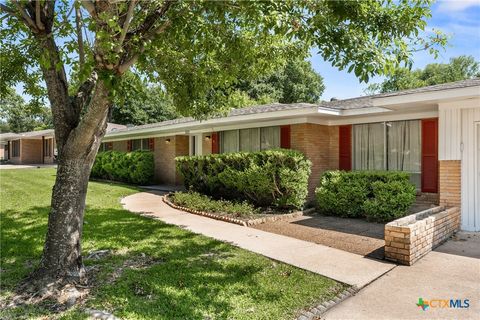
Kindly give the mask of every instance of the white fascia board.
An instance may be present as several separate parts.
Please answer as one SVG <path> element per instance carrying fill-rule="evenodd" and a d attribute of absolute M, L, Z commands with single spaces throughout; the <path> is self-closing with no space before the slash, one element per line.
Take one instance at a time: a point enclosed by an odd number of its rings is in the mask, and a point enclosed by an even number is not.
<path fill-rule="evenodd" d="M 189 132 L 193 134 L 214 132 L 238 129 L 243 129 L 264 127 L 279 126 L 284 125 L 304 123 L 308 122 L 307 117 L 299 117 L 295 118 L 291 118 L 276 120 L 256 122 L 241 123 L 228 125 L 218 126 L 213 126 L 205 128 L 193 130 Z"/>
<path fill-rule="evenodd" d="M 392 110 L 387 108 L 379 107 L 367 107 L 365 108 L 360 108 L 343 110 L 341 114 L 341 116 L 355 116 L 360 115 L 375 114 L 388 112 L 392 112 Z"/>
<path fill-rule="evenodd" d="M 423 119 L 432 118 L 438 117 L 438 111 L 434 111 L 403 113 L 391 113 L 385 114 L 369 115 L 364 117 L 346 118 L 336 120 L 332 120 L 328 121 L 328 125 L 336 125 L 359 124 L 382 122 L 390 121 L 409 120 Z"/>
<path fill-rule="evenodd" d="M 161 127 L 152 127 L 143 129 L 108 133 L 102 141 L 108 141 L 123 140 L 130 137 L 146 137 L 165 136 L 177 134 L 177 132 L 183 132 L 180 134 L 185 134 L 186 131 L 201 130 L 203 128 L 207 129 L 211 131 L 211 128 L 217 128 L 221 126 L 234 125 L 237 123 L 246 122 L 255 122 L 278 118 L 289 118 L 300 117 L 312 114 L 317 114 L 318 112 L 317 108 L 305 107 L 307 108 L 294 109 L 243 115 L 238 115 L 229 117 L 217 118 L 201 121 L 197 120 L 183 123 L 168 125 Z"/>
<path fill-rule="evenodd" d="M 449 89 L 434 91 L 418 93 L 399 95 L 387 97 L 374 97 L 372 100 L 373 106 L 385 106 L 392 105 L 405 104 L 419 102 L 434 101 L 447 100 L 458 99 L 462 99 L 470 97 L 476 97 L 480 96 L 480 86 L 474 86 L 470 87 L 453 89 Z"/>
<path fill-rule="evenodd" d="M 439 110 L 463 109 L 478 108 L 480 108 L 480 97 L 475 97 L 477 98 L 466 99 L 439 103 Z"/>

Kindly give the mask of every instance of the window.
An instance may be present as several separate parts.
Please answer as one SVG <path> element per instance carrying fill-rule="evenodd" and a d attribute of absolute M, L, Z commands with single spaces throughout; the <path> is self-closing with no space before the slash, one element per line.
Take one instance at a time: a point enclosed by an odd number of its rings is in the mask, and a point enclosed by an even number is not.
<path fill-rule="evenodd" d="M 111 142 L 104 142 L 106 143 L 101 143 L 101 145 L 99 151 L 109 151 L 113 150 L 113 143 Z"/>
<path fill-rule="evenodd" d="M 401 121 L 378 123 L 354 125 L 352 137 L 353 141 L 353 170 L 394 170 L 410 172 L 412 181 L 418 187 L 420 187 L 421 165 L 421 126 L 419 120 L 411 120 L 407 121 Z"/>
<path fill-rule="evenodd" d="M 150 150 L 149 139 L 150 138 L 147 138 L 143 139 L 137 139 L 131 140 L 131 151 L 142 150 Z"/>
<path fill-rule="evenodd" d="M 53 139 L 44 139 L 43 142 L 43 153 L 44 157 L 51 157 L 52 155 L 52 145 Z"/>
<path fill-rule="evenodd" d="M 11 142 L 12 150 L 12 157 L 19 157 L 20 155 L 20 140 L 16 140 Z"/>
<path fill-rule="evenodd" d="M 255 128 L 224 131 L 220 132 L 220 153 L 236 152 L 239 151 L 252 152 L 280 147 L 280 127 L 266 127 L 264 128 Z"/>

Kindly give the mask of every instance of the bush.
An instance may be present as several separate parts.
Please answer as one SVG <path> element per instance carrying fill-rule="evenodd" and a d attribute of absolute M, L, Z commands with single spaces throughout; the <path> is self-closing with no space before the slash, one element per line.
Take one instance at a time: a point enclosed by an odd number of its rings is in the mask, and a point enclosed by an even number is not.
<path fill-rule="evenodd" d="M 322 175 L 320 185 L 316 191 L 316 204 L 317 208 L 321 213 L 346 217 L 365 217 L 370 220 L 385 222 L 395 219 L 404 215 L 415 200 L 416 190 L 414 185 L 409 182 L 410 174 L 405 172 L 387 171 L 327 171 Z"/>
<path fill-rule="evenodd" d="M 311 164 L 302 153 L 290 150 L 276 149 L 250 153 L 244 152 L 198 156 L 180 157 L 176 158 L 177 171 L 183 176 L 185 185 L 187 189 L 211 196 L 217 199 L 221 198 L 228 199 L 237 199 L 241 201 L 247 201 L 258 207 L 272 207 L 280 209 L 301 209 L 308 194 L 308 180 Z"/>
<path fill-rule="evenodd" d="M 153 153 L 149 151 L 136 151 L 130 152 L 106 151 L 98 153 L 91 172 L 91 177 L 124 182 L 135 184 L 148 184 L 152 183 L 154 174 L 154 160 Z"/>
<path fill-rule="evenodd" d="M 207 196 L 196 192 L 176 192 L 171 197 L 172 202 L 177 205 L 200 211 L 231 215 L 235 217 L 249 217 L 254 215 L 258 210 L 256 209 L 250 204 L 246 202 L 234 202 L 226 200 L 214 200 Z"/>

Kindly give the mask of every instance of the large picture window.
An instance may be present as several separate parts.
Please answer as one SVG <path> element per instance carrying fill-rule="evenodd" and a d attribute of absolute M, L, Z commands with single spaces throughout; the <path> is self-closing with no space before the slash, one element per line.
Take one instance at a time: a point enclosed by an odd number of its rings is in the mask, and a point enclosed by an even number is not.
<path fill-rule="evenodd" d="M 224 131 L 220 132 L 220 153 L 236 152 L 239 151 L 252 152 L 280 147 L 280 127 L 265 127 L 263 128 L 256 128 Z"/>
<path fill-rule="evenodd" d="M 421 122 L 418 120 L 409 120 L 405 121 L 400 121 L 353 125 L 353 170 L 394 170 L 410 172 L 412 181 L 419 189 L 421 182 Z"/>

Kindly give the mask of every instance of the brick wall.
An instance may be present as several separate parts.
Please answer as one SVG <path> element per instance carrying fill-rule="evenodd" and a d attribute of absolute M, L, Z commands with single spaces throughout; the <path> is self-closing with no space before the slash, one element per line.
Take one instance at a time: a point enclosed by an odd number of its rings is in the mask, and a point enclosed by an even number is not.
<path fill-rule="evenodd" d="M 456 206 L 460 207 L 461 203 L 461 160 L 440 160 L 439 163 L 439 204 L 445 206 Z"/>
<path fill-rule="evenodd" d="M 112 150 L 116 151 L 127 152 L 127 140 L 123 140 L 121 141 L 114 141 L 112 144 Z"/>
<path fill-rule="evenodd" d="M 202 136 L 202 154 L 204 155 L 208 155 L 212 153 L 212 141 L 211 136 L 212 138 L 212 133 L 204 133 Z M 207 141 L 206 137 L 208 136 L 210 137 Z"/>
<path fill-rule="evenodd" d="M 436 207 L 408 216 L 393 221 L 385 225 L 385 258 L 398 263 L 407 265 L 411 265 L 450 237 L 460 226 L 460 209 L 456 207 L 445 209 L 442 207 Z"/>
<path fill-rule="evenodd" d="M 155 148 L 154 152 L 155 168 L 155 173 L 154 177 L 156 182 L 164 184 L 168 184 L 172 185 L 181 183 L 180 177 L 176 174 L 175 165 L 175 156 L 189 155 L 189 141 L 188 136 L 178 136 L 172 136 L 155 138 Z"/>
<path fill-rule="evenodd" d="M 312 172 L 309 181 L 309 200 L 313 199 L 315 189 L 318 186 L 321 174 L 326 170 L 338 168 L 338 127 L 332 127 L 321 125 L 308 123 L 291 125 L 291 148 L 300 151 L 305 154 L 308 159 L 312 162 Z"/>
<path fill-rule="evenodd" d="M 42 164 L 42 139 L 22 139 L 20 145 L 20 162 L 18 163 L 25 164 Z"/>

